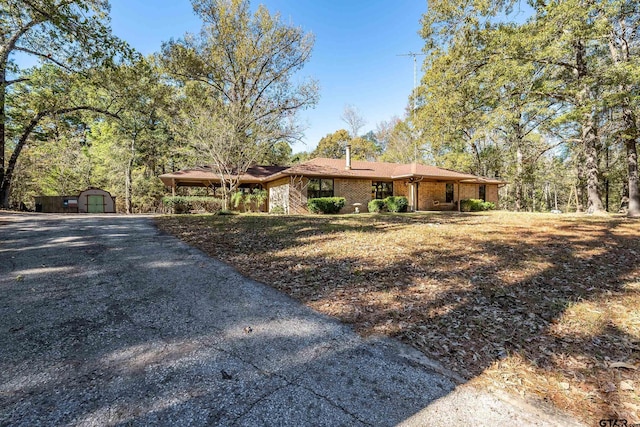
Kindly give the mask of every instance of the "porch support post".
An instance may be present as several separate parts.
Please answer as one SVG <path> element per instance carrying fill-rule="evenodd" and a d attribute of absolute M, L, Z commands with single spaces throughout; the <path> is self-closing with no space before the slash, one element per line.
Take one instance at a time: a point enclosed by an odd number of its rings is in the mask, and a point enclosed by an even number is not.
<path fill-rule="evenodd" d="M 172 178 L 172 195 L 174 198 L 176 194 L 175 188 L 176 184 L 175 182 L 175 178 Z"/>
<path fill-rule="evenodd" d="M 459 212 L 461 212 L 460 201 L 460 181 L 456 181 L 458 189 L 457 194 L 457 198 L 456 196 L 457 202 L 458 213 Z"/>
<path fill-rule="evenodd" d="M 412 211 L 417 211 L 416 195 L 415 188 L 415 182 L 411 182 L 410 184 L 411 192 L 411 199 Z"/>

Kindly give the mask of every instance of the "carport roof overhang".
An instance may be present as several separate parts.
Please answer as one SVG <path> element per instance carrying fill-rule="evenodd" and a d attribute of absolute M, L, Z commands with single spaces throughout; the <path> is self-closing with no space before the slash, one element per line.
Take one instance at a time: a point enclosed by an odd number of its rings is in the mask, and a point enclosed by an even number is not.
<path fill-rule="evenodd" d="M 166 187 L 210 187 L 211 185 L 220 184 L 221 181 L 219 177 L 213 176 L 211 177 L 195 178 L 177 177 L 170 174 L 160 175 L 160 179 Z M 255 178 L 253 179 L 241 179 L 240 184 L 255 184 L 263 182 L 259 179 Z"/>

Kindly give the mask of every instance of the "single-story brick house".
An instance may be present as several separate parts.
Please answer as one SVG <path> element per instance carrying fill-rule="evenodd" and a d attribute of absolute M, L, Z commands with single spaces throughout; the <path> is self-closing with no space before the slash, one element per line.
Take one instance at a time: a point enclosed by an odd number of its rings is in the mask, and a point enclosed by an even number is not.
<path fill-rule="evenodd" d="M 273 166 L 254 166 L 239 178 L 240 187 L 251 188 L 258 186 L 268 191 L 267 211 L 281 206 L 285 213 L 295 214 L 308 213 L 306 203 L 308 198 L 321 197 L 343 197 L 347 200 L 341 213 L 354 213 L 356 205 L 361 212 L 367 212 L 367 203 L 373 199 L 382 199 L 388 196 L 406 196 L 409 202 L 409 210 L 459 210 L 459 201 L 472 198 L 498 203 L 498 187 L 507 183 L 500 180 L 481 177 L 432 166 L 413 163 L 407 164 L 359 161 L 351 161 L 348 154 L 346 159 L 316 158 L 291 167 Z M 215 187 L 220 181 L 211 167 L 200 167 L 160 175 L 162 182 L 173 189 L 180 186 Z"/>

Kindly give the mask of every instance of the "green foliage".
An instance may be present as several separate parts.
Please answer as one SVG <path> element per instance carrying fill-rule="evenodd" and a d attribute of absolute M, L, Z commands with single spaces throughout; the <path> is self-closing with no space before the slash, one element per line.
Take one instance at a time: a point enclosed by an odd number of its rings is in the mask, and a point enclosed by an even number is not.
<path fill-rule="evenodd" d="M 212 213 L 221 212 L 223 205 L 223 201 L 217 198 L 201 196 L 167 196 L 162 199 L 164 206 L 175 214 L 181 214 L 188 213 L 193 210 L 198 211 L 204 211 Z"/>
<path fill-rule="evenodd" d="M 386 198 L 385 197 L 384 202 L 385 206 L 388 211 L 396 213 L 401 212 L 406 212 L 408 207 L 408 201 L 406 197 L 402 196 L 390 196 Z"/>
<path fill-rule="evenodd" d="M 279 14 L 271 14 L 262 4 L 252 11 L 248 0 L 193 0 L 192 4 L 196 13 L 204 22 L 199 36 L 188 35 L 179 40 L 173 40 L 163 45 L 162 60 L 168 72 L 186 90 L 179 122 L 175 127 L 190 146 L 193 157 L 211 165 L 224 182 L 223 190 L 227 191 L 238 186 L 238 179 L 248 168 L 262 160 L 279 161 L 290 153 L 285 146 L 273 142 L 290 141 L 298 137 L 303 129 L 293 120 L 297 111 L 313 106 L 318 101 L 318 90 L 316 81 L 298 79 L 293 76 L 309 61 L 314 41 L 312 35 L 282 20 Z"/>
<path fill-rule="evenodd" d="M 485 202 L 479 199 L 465 199 L 460 201 L 460 210 L 463 212 L 475 212 L 491 210 L 495 210 L 495 204 L 491 202 Z"/>
<path fill-rule="evenodd" d="M 382 212 L 385 208 L 385 201 L 381 199 L 372 199 L 368 204 L 368 211 L 371 213 L 378 213 Z"/>
<path fill-rule="evenodd" d="M 374 141 L 361 137 L 356 137 L 349 142 L 351 149 L 351 159 L 356 160 L 375 161 L 377 157 L 381 152 L 380 148 L 376 145 Z"/>
<path fill-rule="evenodd" d="M 252 202 L 256 207 L 258 211 L 262 211 L 262 208 L 268 198 L 268 194 L 267 190 L 258 188 L 254 188 L 251 193 L 250 196 Z"/>
<path fill-rule="evenodd" d="M 292 153 L 292 149 L 289 143 L 285 141 L 280 141 L 276 143 L 267 147 L 266 151 L 263 155 L 257 162 L 258 164 L 263 165 L 276 165 L 281 166 L 290 164 Z"/>
<path fill-rule="evenodd" d="M 379 160 L 384 162 L 409 163 L 415 161 L 416 150 L 415 152 L 415 145 L 420 143 L 415 140 L 412 131 L 412 124 L 407 120 L 400 120 L 397 116 L 388 121 L 379 123 L 376 134 L 376 139 L 382 153 Z M 418 161 L 424 160 L 424 150 L 418 151 Z"/>
<path fill-rule="evenodd" d="M 307 203 L 308 210 L 312 213 L 333 214 L 339 213 L 339 212 L 344 206 L 346 201 L 344 197 L 328 197 L 324 198 L 313 198 L 308 200 Z"/>
<path fill-rule="evenodd" d="M 341 129 L 331 134 L 328 134 L 320 140 L 315 150 L 311 153 L 310 157 L 318 157 L 338 159 L 345 158 L 347 145 L 351 145 L 351 158 L 354 160 L 365 160 L 374 161 L 380 153 L 380 149 L 374 141 L 361 137 L 351 138 L 349 132 L 343 129 Z"/>
<path fill-rule="evenodd" d="M 351 139 L 349 132 L 343 129 L 341 129 L 333 133 L 327 135 L 320 140 L 315 150 L 311 153 L 311 157 L 318 157 L 338 159 L 345 157 L 345 148 L 347 144 Z"/>
<path fill-rule="evenodd" d="M 50 1 L 29 2 L 12 0 L 2 2 L 0 25 L 0 92 L 0 110 L 6 113 L 1 118 L 3 127 L 0 138 L 0 205 L 7 207 L 15 170 L 25 144 L 44 141 L 43 137 L 47 132 L 46 120 L 62 120 L 79 111 L 105 111 L 108 107 L 109 93 L 103 92 L 100 97 L 88 97 L 85 88 L 96 84 L 101 80 L 94 77 L 118 60 L 130 59 L 133 55 L 128 45 L 111 34 L 108 15 L 109 7 L 107 2 L 100 0 Z M 18 61 L 14 61 L 15 51 L 41 61 L 43 65 L 22 70 Z M 5 156 L 9 148 L 12 156 Z"/>
<path fill-rule="evenodd" d="M 268 195 L 266 190 L 259 188 L 254 188 L 249 192 L 237 191 L 232 194 L 230 200 L 233 207 L 237 209 L 242 205 L 242 207 L 245 212 L 249 212 L 253 210 L 262 211 L 263 206 L 267 199 Z"/>
<path fill-rule="evenodd" d="M 290 158 L 289 164 L 295 165 L 298 164 L 305 162 L 309 160 L 313 157 L 313 153 L 307 152 L 301 152 L 299 153 L 293 154 Z"/>
<path fill-rule="evenodd" d="M 231 203 L 234 208 L 238 208 L 240 205 L 244 200 L 244 193 L 241 191 L 236 191 L 231 195 L 230 199 Z"/>
<path fill-rule="evenodd" d="M 573 203 L 577 210 L 588 206 L 590 211 L 602 210 L 601 190 L 607 191 L 606 200 L 617 200 L 628 184 L 630 198 L 637 186 L 636 144 L 638 132 L 637 116 L 640 111 L 640 39 L 634 29 L 640 26 L 640 10 L 629 1 L 590 2 L 567 0 L 556 2 L 529 1 L 532 13 L 526 21 L 512 15 L 514 2 L 437 0 L 431 3 L 422 21 L 426 52 L 425 71 L 417 99 L 420 104 L 416 126 L 428 142 L 438 164 L 486 176 L 501 176 L 514 183 L 506 189 L 506 205 L 518 210 L 546 210 L 559 199 L 569 201 L 577 191 L 580 195 Z M 610 160 L 626 150 L 628 155 L 620 160 L 626 171 L 627 183 L 617 182 L 615 191 L 610 184 L 621 164 Z M 562 158 L 564 171 L 558 174 L 551 167 L 557 158 Z M 640 197 L 636 196 L 636 214 L 640 216 Z M 571 177 L 565 182 L 559 183 L 558 176 Z"/>
<path fill-rule="evenodd" d="M 278 205 L 276 206 L 272 206 L 269 212 L 271 214 L 277 215 L 281 215 L 285 214 L 285 210 L 283 206 Z"/>

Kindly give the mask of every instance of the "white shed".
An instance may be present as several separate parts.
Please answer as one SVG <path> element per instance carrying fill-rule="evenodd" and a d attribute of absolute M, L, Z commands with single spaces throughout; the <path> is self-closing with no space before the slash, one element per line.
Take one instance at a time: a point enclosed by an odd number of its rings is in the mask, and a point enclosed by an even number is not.
<path fill-rule="evenodd" d="M 79 194 L 78 199 L 78 213 L 115 213 L 115 197 L 111 196 L 110 193 L 101 189 L 91 187 Z"/>

